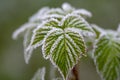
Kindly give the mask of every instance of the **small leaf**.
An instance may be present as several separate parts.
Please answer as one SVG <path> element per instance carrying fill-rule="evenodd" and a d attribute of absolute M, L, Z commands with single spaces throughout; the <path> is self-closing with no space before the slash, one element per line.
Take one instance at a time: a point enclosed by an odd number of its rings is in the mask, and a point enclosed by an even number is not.
<path fill-rule="evenodd" d="M 51 27 L 40 27 L 39 29 L 35 29 L 34 34 L 32 34 L 32 37 L 28 40 L 32 40 L 29 42 L 29 46 L 26 47 L 28 48 L 25 48 L 24 55 L 26 64 L 27 63 L 28 63 L 34 49 L 42 45 L 43 43 L 44 36 L 46 35 L 49 30 L 51 30 Z"/>
<path fill-rule="evenodd" d="M 24 46 L 24 58 L 26 63 L 28 64 L 29 62 L 29 58 L 30 60 L 33 50 L 34 49 L 30 49 L 29 51 L 26 50 L 28 47 L 30 43 L 31 38 L 33 33 L 32 32 L 34 28 L 30 28 L 25 32 L 23 44 Z"/>
<path fill-rule="evenodd" d="M 102 78 L 102 79 L 107 80 L 120 80 L 120 39 L 115 36 L 116 37 L 111 36 L 112 34 L 110 35 L 106 35 L 101 37 L 96 44 L 97 47 L 95 48 L 94 57 L 94 61 L 97 67 L 97 69 L 100 74 Z"/>
<path fill-rule="evenodd" d="M 44 76 L 45 78 L 45 74 L 46 70 L 44 66 L 43 68 L 42 68 L 37 71 L 32 79 L 33 80 L 45 80 Z"/>
<path fill-rule="evenodd" d="M 80 59 L 81 55 L 85 53 L 85 49 L 86 49 L 84 41 L 81 35 L 78 33 L 74 31 L 66 30 L 63 31 L 62 29 L 55 29 L 57 30 L 53 30 L 49 33 L 48 34 L 46 37 L 42 47 L 43 54 L 46 59 L 48 59 L 48 58 L 52 61 L 54 65 L 56 65 L 62 75 L 64 79 L 66 79 L 70 70 L 72 69 L 75 64 L 77 64 L 78 60 Z"/>
<path fill-rule="evenodd" d="M 57 20 L 52 18 L 52 19 L 44 21 L 39 27 L 34 30 L 33 35 L 31 41 L 30 46 L 33 46 L 35 48 L 40 46 L 41 45 L 42 45 L 44 37 L 46 36 L 49 31 L 56 27 L 58 27 L 58 21 Z"/>

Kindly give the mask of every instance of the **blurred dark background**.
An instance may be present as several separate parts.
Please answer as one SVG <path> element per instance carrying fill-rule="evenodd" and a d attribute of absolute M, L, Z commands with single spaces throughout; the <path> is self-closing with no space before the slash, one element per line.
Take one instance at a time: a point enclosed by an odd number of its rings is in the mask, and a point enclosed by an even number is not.
<path fill-rule="evenodd" d="M 93 13 L 93 17 L 87 20 L 90 21 L 88 22 L 95 23 L 100 26 L 105 28 L 106 29 L 116 29 L 118 25 L 120 22 L 120 0 L 0 0 L 0 80 L 30 80 L 38 68 L 42 67 L 45 65 L 47 68 L 47 72 L 46 74 L 48 75 L 50 71 L 49 70 L 50 67 L 48 65 L 51 63 L 48 61 L 43 59 L 41 54 L 40 49 L 37 49 L 32 56 L 32 57 L 29 64 L 25 64 L 23 53 L 23 42 L 22 38 L 20 38 L 16 41 L 12 40 L 12 34 L 14 30 L 15 30 L 21 25 L 26 22 L 31 15 L 35 13 L 41 8 L 45 6 L 56 7 L 60 7 L 62 3 L 67 2 L 71 4 L 73 6 L 77 8 L 84 8 L 92 12 Z M 86 58 L 81 61 L 80 72 L 82 73 L 80 74 L 81 80 L 100 80 L 100 79 L 96 72 L 95 67 L 91 59 L 87 58 Z M 49 77 L 46 76 L 46 80 L 50 80 Z"/>

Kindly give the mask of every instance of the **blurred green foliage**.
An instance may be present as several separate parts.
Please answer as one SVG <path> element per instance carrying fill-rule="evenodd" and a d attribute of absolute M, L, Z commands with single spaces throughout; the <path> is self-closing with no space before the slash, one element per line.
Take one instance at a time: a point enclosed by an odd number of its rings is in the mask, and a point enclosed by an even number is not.
<path fill-rule="evenodd" d="M 118 25 L 120 22 L 120 0 L 0 0 L 0 80 L 30 80 L 38 68 L 42 67 L 45 65 L 47 68 L 47 73 L 45 73 L 49 76 L 49 66 L 47 65 L 52 64 L 48 61 L 43 59 L 41 54 L 40 49 L 37 49 L 34 53 L 31 59 L 29 64 L 25 64 L 23 53 L 22 38 L 20 38 L 16 41 L 12 40 L 11 36 L 12 36 L 13 31 L 19 27 L 21 25 L 26 22 L 31 15 L 35 13 L 41 8 L 45 6 L 56 7 L 60 7 L 63 2 L 67 2 L 71 4 L 73 6 L 77 8 L 84 8 L 92 12 L 93 13 L 93 17 L 90 19 L 87 20 L 92 23 L 96 23 L 98 25 L 108 29 L 116 29 Z M 80 73 L 81 80 L 100 80 L 95 70 L 95 67 L 91 59 L 86 58 L 81 61 L 81 65 L 80 69 L 81 75 Z M 50 77 L 46 77 L 46 80 L 49 80 L 49 78 Z"/>

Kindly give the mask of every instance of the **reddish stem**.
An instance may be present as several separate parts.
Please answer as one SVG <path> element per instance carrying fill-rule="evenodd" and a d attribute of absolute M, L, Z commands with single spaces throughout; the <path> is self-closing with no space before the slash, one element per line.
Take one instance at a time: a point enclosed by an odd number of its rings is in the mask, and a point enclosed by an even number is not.
<path fill-rule="evenodd" d="M 79 70 L 78 65 L 75 65 L 73 69 L 72 68 L 72 72 L 75 78 L 75 80 L 79 80 Z"/>
<path fill-rule="evenodd" d="M 71 73 L 69 75 L 67 80 L 80 80 L 79 73 L 79 63 L 75 65 L 71 71 Z"/>

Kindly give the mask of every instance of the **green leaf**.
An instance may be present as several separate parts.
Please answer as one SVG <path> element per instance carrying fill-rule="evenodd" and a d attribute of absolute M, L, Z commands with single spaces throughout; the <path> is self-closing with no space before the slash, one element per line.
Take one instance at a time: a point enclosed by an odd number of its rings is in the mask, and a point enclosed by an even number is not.
<path fill-rule="evenodd" d="M 120 80 L 120 39 L 116 37 L 112 37 L 114 36 L 111 37 L 112 34 L 110 35 L 106 35 L 101 37 L 96 44 L 97 47 L 95 48 L 94 57 L 94 61 L 97 67 L 98 73 L 101 75 L 102 79 L 107 80 Z"/>
<path fill-rule="evenodd" d="M 92 33 L 93 35 L 93 32 L 91 28 L 87 22 L 81 17 L 78 15 L 72 14 L 70 14 L 66 16 L 60 21 L 59 21 L 56 19 L 52 18 L 49 20 L 44 21 L 38 28 L 34 30 L 33 36 L 31 40 L 31 43 L 29 47 L 33 46 L 34 47 L 36 48 L 37 47 L 43 44 L 43 40 L 45 36 L 46 36 L 48 32 L 54 28 L 59 28 L 63 29 L 68 28 L 72 28 L 72 29 L 77 31 L 79 34 L 79 32 L 84 33 L 90 33 L 88 34 L 87 35 L 87 36 L 91 34 Z M 29 50 L 30 48 L 27 49 Z"/>
<path fill-rule="evenodd" d="M 48 20 L 47 20 L 42 24 L 45 26 L 47 26 L 59 28 L 59 21 L 56 19 L 52 18 Z"/>
<path fill-rule="evenodd" d="M 56 20 L 58 19 L 53 19 L 53 18 L 47 21 L 46 21 L 39 27 L 35 30 L 34 31 L 33 37 L 31 42 L 31 46 L 39 46 L 39 43 L 43 44 L 42 47 L 43 55 L 45 59 L 50 59 L 53 64 L 56 65 L 65 80 L 67 77 L 69 72 L 74 66 L 78 61 L 82 55 L 85 55 L 86 51 L 86 49 L 84 41 L 82 34 L 83 32 L 92 33 L 93 33 L 92 29 L 91 28 L 87 22 L 81 17 L 78 15 L 74 14 L 70 14 L 66 16 L 60 21 Z M 44 35 L 40 33 L 44 33 L 45 31 L 45 34 Z"/>
<path fill-rule="evenodd" d="M 42 45 L 42 43 L 44 38 L 51 29 L 52 31 L 52 29 L 57 27 L 58 29 L 58 21 L 55 19 L 51 18 L 50 20 L 47 20 L 42 23 L 39 27 L 35 29 L 33 33 L 33 37 L 32 37 L 30 46 L 34 46 L 35 48 L 41 45 Z"/>
<path fill-rule="evenodd" d="M 35 74 L 32 79 L 33 80 L 45 80 L 44 76 L 45 78 L 45 74 L 46 70 L 44 66 L 43 68 L 39 69 Z"/>
<path fill-rule="evenodd" d="M 49 58 L 53 63 L 58 68 L 64 79 L 66 79 L 68 75 L 69 71 L 71 71 L 71 70 L 78 61 L 80 59 L 81 55 L 85 53 L 85 49 L 86 49 L 84 41 L 82 37 L 78 32 L 66 29 L 65 30 L 59 29 L 55 29 L 51 31 L 50 31 L 46 37 L 45 36 L 45 40 L 42 47 L 42 50 L 45 58 L 47 59 Z"/>
<path fill-rule="evenodd" d="M 44 37 L 48 32 L 49 31 L 53 28 L 50 27 L 40 27 L 39 29 L 35 29 L 35 30 L 32 37 L 30 46 L 35 46 L 35 48 L 41 45 L 42 45 L 42 40 L 43 42 Z"/>
<path fill-rule="evenodd" d="M 75 28 L 83 32 L 90 32 L 88 33 L 92 32 L 93 32 L 93 31 L 90 26 L 85 19 L 78 15 L 74 14 L 69 14 L 63 18 L 61 22 L 61 25 L 63 29 L 66 28 Z"/>

